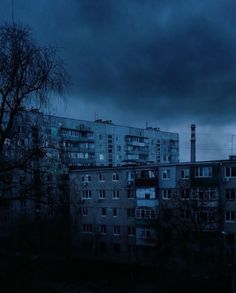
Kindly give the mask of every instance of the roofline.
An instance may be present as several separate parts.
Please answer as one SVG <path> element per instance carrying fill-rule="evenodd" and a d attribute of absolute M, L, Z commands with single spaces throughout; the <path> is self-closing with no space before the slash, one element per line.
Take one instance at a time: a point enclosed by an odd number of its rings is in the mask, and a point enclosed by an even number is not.
<path fill-rule="evenodd" d="M 182 166 L 201 165 L 207 165 L 212 164 L 217 165 L 215 164 L 230 163 L 236 163 L 236 159 L 232 160 L 228 160 L 224 159 L 225 160 L 218 160 L 204 161 L 188 162 L 168 163 L 153 164 L 141 165 L 136 165 L 116 166 L 95 166 L 91 167 L 85 166 L 86 167 L 81 167 L 78 169 L 70 170 L 69 172 L 71 173 L 84 171 L 89 170 L 87 171 L 106 170 L 116 170 L 135 169 L 145 169 L 150 168 L 150 169 L 154 168 L 167 167 L 178 167 Z"/>
<path fill-rule="evenodd" d="M 179 133 L 175 132 L 166 131 L 153 129 L 149 129 L 138 127 L 123 125 L 111 123 L 112 124 L 107 123 L 103 123 L 90 120 L 79 119 L 77 118 L 73 118 L 62 116 L 55 115 L 51 114 L 46 114 L 40 111 L 30 111 L 29 109 L 29 112 L 40 114 L 42 114 L 49 117 L 53 117 L 57 118 L 68 119 L 76 121 L 88 122 L 97 124 L 102 125 L 110 125 L 128 128 L 139 129 L 146 131 L 152 131 L 164 133 L 168 133 L 177 135 L 179 138 Z"/>

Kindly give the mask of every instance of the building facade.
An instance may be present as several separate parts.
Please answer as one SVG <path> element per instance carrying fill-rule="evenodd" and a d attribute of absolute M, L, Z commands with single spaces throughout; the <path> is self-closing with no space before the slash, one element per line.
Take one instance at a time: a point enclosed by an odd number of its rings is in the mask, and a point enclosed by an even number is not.
<path fill-rule="evenodd" d="M 226 254 L 218 256 L 221 250 L 230 255 L 234 254 L 235 248 L 236 220 L 235 216 L 236 210 L 235 198 L 236 182 L 236 160 L 232 157 L 230 160 L 169 164 L 158 164 L 143 166 L 127 166 L 119 167 L 87 168 L 70 172 L 70 194 L 72 202 L 71 211 L 73 222 L 72 232 L 75 250 L 79 253 L 83 251 L 82 247 L 90 247 L 88 255 L 102 259 L 135 262 L 157 261 L 167 253 L 168 259 L 174 261 L 183 254 L 187 261 L 181 266 L 193 265 L 200 256 L 203 260 L 205 269 L 215 269 L 217 261 L 222 261 Z M 199 272 L 203 267 L 194 268 Z M 190 255 L 186 256 L 188 250 Z M 180 244 L 179 248 L 176 243 Z"/>
<path fill-rule="evenodd" d="M 177 133 L 166 132 L 156 128 L 147 127 L 146 129 L 137 128 L 113 124 L 111 120 L 102 120 L 88 121 L 44 115 L 44 118 L 48 125 L 52 125 L 46 130 L 57 136 L 63 150 L 65 159 L 69 162 L 69 167 L 75 169 L 84 166 L 120 166 L 126 164 L 170 163 L 178 162 L 179 158 L 179 139 Z"/>
<path fill-rule="evenodd" d="M 146 262 L 144 255 L 152 253 L 155 249 L 156 245 L 156 236 L 155 221 L 157 218 L 157 208 L 158 202 L 156 193 L 155 178 L 155 169 L 135 169 L 131 167 L 108 168 L 96 168 L 72 171 L 70 175 L 71 212 L 72 220 L 72 237 L 75 250 L 79 256 L 99 259 L 105 261 L 113 261 L 122 262 L 125 260 L 129 262 Z"/>
<path fill-rule="evenodd" d="M 12 168 L 11 172 L 2 172 L 8 179 L 0 177 L 0 192 L 3 199 L 9 198 L 10 206 L 2 215 L 3 224 L 14 215 L 20 214 L 35 216 L 46 214 L 53 215 L 61 201 L 65 202 L 65 196 L 64 183 L 70 170 L 76 169 L 87 166 L 119 166 L 123 164 L 144 164 L 162 162 L 177 162 L 179 158 L 179 149 L 178 134 L 166 132 L 151 128 L 144 129 L 115 125 L 110 121 L 96 120 L 96 122 L 45 115 L 37 110 L 19 112 L 14 128 L 14 133 L 11 138 L 6 138 L 4 146 L 4 154 L 7 164 L 12 166 L 16 163 L 16 167 Z M 9 206 L 4 204 L 4 208 Z"/>

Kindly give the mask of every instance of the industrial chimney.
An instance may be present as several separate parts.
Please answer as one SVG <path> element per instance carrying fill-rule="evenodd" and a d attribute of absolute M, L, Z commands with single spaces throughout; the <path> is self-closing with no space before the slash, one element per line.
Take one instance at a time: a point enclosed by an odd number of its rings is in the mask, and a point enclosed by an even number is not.
<path fill-rule="evenodd" d="M 197 125 L 193 124 L 191 126 L 191 160 L 192 164 L 194 162 L 196 162 L 196 141 L 195 130 L 196 126 Z"/>

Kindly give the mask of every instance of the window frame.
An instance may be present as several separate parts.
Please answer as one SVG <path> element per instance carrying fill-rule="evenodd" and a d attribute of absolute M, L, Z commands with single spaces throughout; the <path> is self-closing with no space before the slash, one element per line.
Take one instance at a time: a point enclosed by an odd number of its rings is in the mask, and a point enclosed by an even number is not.
<path fill-rule="evenodd" d="M 112 176 L 112 181 L 115 182 L 119 181 L 119 174 L 117 173 L 113 173 Z"/>
<path fill-rule="evenodd" d="M 171 178 L 171 174 L 170 169 L 164 169 L 166 170 L 162 170 L 162 180 L 170 180 Z"/>
<path fill-rule="evenodd" d="M 113 235 L 117 236 L 120 235 L 120 226 L 118 225 L 113 225 Z"/>
<path fill-rule="evenodd" d="M 114 200 L 120 199 L 120 190 L 118 189 L 113 189 L 112 194 L 112 199 L 116 199 Z"/>

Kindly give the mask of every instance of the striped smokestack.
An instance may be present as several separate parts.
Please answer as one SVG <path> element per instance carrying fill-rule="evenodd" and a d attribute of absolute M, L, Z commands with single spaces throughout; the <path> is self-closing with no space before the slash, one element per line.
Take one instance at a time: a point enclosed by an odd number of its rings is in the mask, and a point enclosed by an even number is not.
<path fill-rule="evenodd" d="M 195 132 L 196 126 L 197 125 L 193 124 L 191 126 L 191 162 L 196 162 L 196 139 Z"/>

